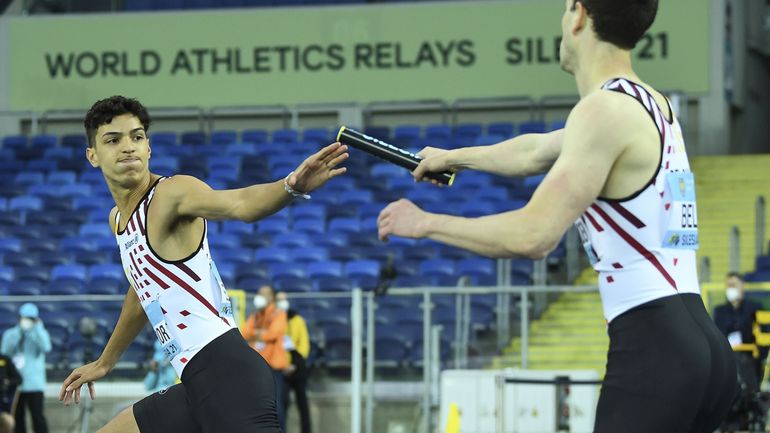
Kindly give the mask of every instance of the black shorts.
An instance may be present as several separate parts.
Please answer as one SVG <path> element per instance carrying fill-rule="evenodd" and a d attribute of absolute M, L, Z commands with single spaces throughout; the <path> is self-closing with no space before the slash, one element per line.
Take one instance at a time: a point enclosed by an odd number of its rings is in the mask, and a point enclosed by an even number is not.
<path fill-rule="evenodd" d="M 596 415 L 595 433 L 712 433 L 725 418 L 738 392 L 737 373 L 731 348 L 706 311 L 700 296 L 695 294 L 682 294 L 659 299 L 646 303 L 620 315 L 609 324 L 610 343 L 607 366 Z"/>
<path fill-rule="evenodd" d="M 212 341 L 193 357 L 183 371 L 182 383 L 154 393 L 133 405 L 133 413 L 141 433 L 276 433 L 281 431 L 278 422 L 275 397 L 275 384 L 272 370 L 261 356 L 247 345 L 237 329 L 232 329 Z"/>

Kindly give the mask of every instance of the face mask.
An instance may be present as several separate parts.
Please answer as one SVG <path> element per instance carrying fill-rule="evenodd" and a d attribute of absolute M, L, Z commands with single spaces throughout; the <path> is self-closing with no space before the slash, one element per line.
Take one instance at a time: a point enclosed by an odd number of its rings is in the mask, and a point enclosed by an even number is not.
<path fill-rule="evenodd" d="M 267 300 L 264 296 L 260 295 L 255 295 L 254 300 L 254 307 L 260 310 L 263 309 L 267 306 Z"/>
<path fill-rule="evenodd" d="M 288 311 L 290 305 L 288 300 L 281 300 L 276 303 L 278 309 L 280 309 L 284 311 Z"/>
<path fill-rule="evenodd" d="M 26 317 L 22 317 L 19 322 L 19 325 L 21 329 L 25 331 L 31 329 L 34 325 L 35 324 L 34 320 Z"/>
<path fill-rule="evenodd" d="M 741 294 L 740 289 L 732 287 L 728 287 L 725 292 L 728 302 L 732 303 L 740 300 L 741 298 Z"/>

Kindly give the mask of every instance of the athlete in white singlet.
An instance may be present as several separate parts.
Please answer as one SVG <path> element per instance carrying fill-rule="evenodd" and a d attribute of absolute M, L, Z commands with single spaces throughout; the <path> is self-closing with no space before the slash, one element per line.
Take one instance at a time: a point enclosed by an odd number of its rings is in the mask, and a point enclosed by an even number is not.
<path fill-rule="evenodd" d="M 89 111 L 84 121 L 89 144 L 85 154 L 92 166 L 101 169 L 116 205 L 109 214 L 109 223 L 116 236 L 124 269 L 130 284 L 118 322 L 103 352 L 96 361 L 75 369 L 64 381 L 59 398 L 67 405 L 72 400 L 79 403 L 81 386 L 87 383 L 92 400 L 95 396 L 93 382 L 108 374 L 128 346 L 149 321 L 182 383 L 150 395 L 122 412 L 101 429 L 99 433 L 276 433 L 280 431 L 276 414 L 275 385 L 271 369 L 243 339 L 235 326 L 228 297 L 209 252 L 206 235 L 206 220 L 237 220 L 252 222 L 277 212 L 298 196 L 304 196 L 346 170 L 336 167 L 348 157 L 346 146 L 334 142 L 300 164 L 296 170 L 277 182 L 229 190 L 213 190 L 200 180 L 189 176 L 162 177 L 149 171 L 150 147 L 147 134 L 151 121 L 146 110 L 137 100 L 116 96 L 98 102 Z"/>
<path fill-rule="evenodd" d="M 580 99 L 568 117 L 565 129 L 545 134 L 526 134 L 494 145 L 447 151 L 428 147 L 419 154 L 425 158 L 412 174 L 422 181 L 426 172 L 472 169 L 505 176 L 521 176 L 548 173 L 525 207 L 519 210 L 478 218 L 463 218 L 424 212 L 408 200 L 398 200 L 384 209 L 378 220 L 379 236 L 386 240 L 390 235 L 432 239 L 492 257 L 525 256 L 538 259 L 547 256 L 573 224 L 577 225 L 587 254 L 600 277 L 599 284 L 610 340 L 607 369 L 596 414 L 595 433 L 712 433 L 724 418 L 737 392 L 736 371 L 729 344 L 714 326 L 703 305 L 696 275 L 695 251 L 698 247 L 697 216 L 693 175 L 690 170 L 680 128 L 666 98 L 636 76 L 631 64 L 631 50 L 651 25 L 657 12 L 657 0 L 566 0 L 562 24 L 561 66 L 575 77 Z"/>

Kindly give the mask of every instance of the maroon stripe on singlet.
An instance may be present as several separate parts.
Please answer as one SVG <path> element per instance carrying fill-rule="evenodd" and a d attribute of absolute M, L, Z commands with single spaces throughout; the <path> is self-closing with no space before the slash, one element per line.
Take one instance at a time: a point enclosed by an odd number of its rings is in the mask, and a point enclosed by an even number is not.
<path fill-rule="evenodd" d="M 201 280 L 199 276 L 189 267 L 184 263 L 175 263 L 175 265 L 192 279 L 196 282 L 198 282 Z"/>
<path fill-rule="evenodd" d="M 168 278 L 170 279 L 181 288 L 186 291 L 205 306 L 208 309 L 217 316 L 219 316 L 218 311 L 198 292 L 172 272 L 161 264 L 154 260 L 151 255 L 147 254 L 145 258 L 151 265 Z"/>
<path fill-rule="evenodd" d="M 170 286 L 164 281 L 154 274 L 151 270 L 146 267 L 142 269 L 144 270 L 144 272 L 163 289 L 168 289 Z"/>
<path fill-rule="evenodd" d="M 625 219 L 635 227 L 639 229 L 646 227 L 646 225 L 640 220 L 631 212 L 619 203 L 615 202 L 609 202 L 609 205 Z"/>
<path fill-rule="evenodd" d="M 598 206 L 592 203 L 591 207 L 600 216 L 601 216 L 614 231 L 633 248 L 654 266 L 675 290 L 677 290 L 676 282 L 652 253 L 626 232 L 607 214 Z"/>
<path fill-rule="evenodd" d="M 595 219 L 590 213 L 586 211 L 585 215 L 588 219 L 597 232 L 602 232 L 604 231 L 603 227 L 601 227 Z"/>

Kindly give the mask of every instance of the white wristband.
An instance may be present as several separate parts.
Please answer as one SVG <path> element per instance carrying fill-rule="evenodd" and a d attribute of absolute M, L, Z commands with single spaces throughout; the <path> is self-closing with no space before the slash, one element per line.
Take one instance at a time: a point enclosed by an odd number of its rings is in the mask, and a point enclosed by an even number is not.
<path fill-rule="evenodd" d="M 297 191 L 294 190 L 288 183 L 288 178 L 294 173 L 293 171 L 288 174 L 284 180 L 284 187 L 285 191 L 294 197 L 299 197 L 307 200 L 311 199 L 311 195 Z"/>

